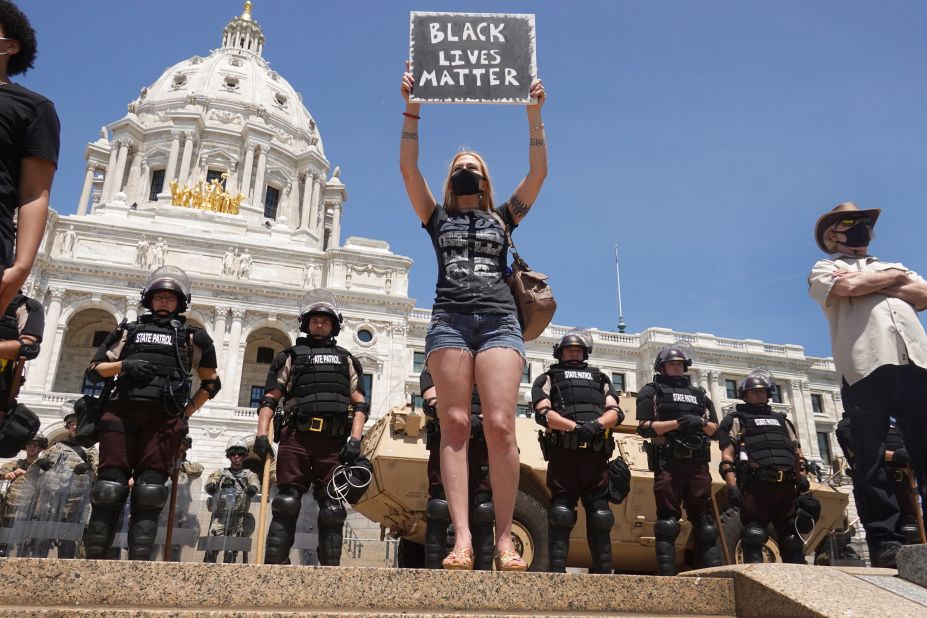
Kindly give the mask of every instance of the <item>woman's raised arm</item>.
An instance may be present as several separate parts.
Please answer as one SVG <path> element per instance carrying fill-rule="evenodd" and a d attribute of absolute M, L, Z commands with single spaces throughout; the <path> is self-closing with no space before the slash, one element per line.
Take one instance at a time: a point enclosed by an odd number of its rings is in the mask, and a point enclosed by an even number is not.
<path fill-rule="evenodd" d="M 406 102 L 406 109 L 404 113 L 400 145 L 400 167 L 405 187 L 410 200 L 418 216 L 424 225 L 428 222 L 436 206 L 436 201 L 418 167 L 419 143 L 418 129 L 420 108 L 420 104 L 410 102 L 409 98 L 414 86 L 413 77 L 407 60 L 406 65 L 407 71 L 403 74 L 401 88 L 402 95 Z"/>
<path fill-rule="evenodd" d="M 537 105 L 526 107 L 529 127 L 529 171 L 520 183 L 513 194 L 506 203 L 509 212 L 516 223 L 520 222 L 527 214 L 537 197 L 547 175 L 547 154 L 546 139 L 541 114 L 541 108 L 546 100 L 546 94 L 541 80 L 536 80 L 532 85 L 530 93 L 532 98 L 537 98 Z"/>

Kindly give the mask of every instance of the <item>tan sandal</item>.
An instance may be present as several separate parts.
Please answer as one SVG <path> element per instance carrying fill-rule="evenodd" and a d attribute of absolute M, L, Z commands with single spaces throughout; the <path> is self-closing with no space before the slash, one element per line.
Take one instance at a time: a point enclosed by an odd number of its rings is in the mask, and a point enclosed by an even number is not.
<path fill-rule="evenodd" d="M 442 562 L 442 568 L 446 570 L 472 570 L 474 562 L 474 553 L 471 547 L 466 549 L 455 550 L 451 551 Z"/>
<path fill-rule="evenodd" d="M 495 567 L 497 571 L 504 571 L 521 572 L 526 571 L 528 566 L 518 552 L 514 550 L 505 550 L 500 552 L 498 550 L 494 555 Z"/>

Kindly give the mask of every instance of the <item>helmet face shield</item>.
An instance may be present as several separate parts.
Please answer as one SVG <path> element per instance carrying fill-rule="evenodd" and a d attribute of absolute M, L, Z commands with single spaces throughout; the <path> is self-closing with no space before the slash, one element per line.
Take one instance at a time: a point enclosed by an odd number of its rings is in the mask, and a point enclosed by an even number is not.
<path fill-rule="evenodd" d="M 299 318 L 300 326 L 303 331 L 308 333 L 308 326 L 306 323 L 307 318 L 313 315 L 324 315 L 330 318 L 332 323 L 332 329 L 331 336 L 334 337 L 339 333 L 342 320 L 335 297 L 330 291 L 321 288 L 317 288 L 307 292 L 300 301 L 299 308 Z"/>
<path fill-rule="evenodd" d="M 738 389 L 738 398 L 744 399 L 746 392 L 750 390 L 765 390 L 767 397 L 771 397 L 773 388 L 775 387 L 775 382 L 770 371 L 763 369 L 758 369 L 753 371 L 745 378 L 740 383 Z"/>
<path fill-rule="evenodd" d="M 593 346 L 592 334 L 589 330 L 580 328 L 573 328 L 566 332 L 553 347 L 553 356 L 558 359 L 561 359 L 563 350 L 568 347 L 573 346 L 580 346 L 583 350 L 583 360 L 587 359 L 592 352 Z"/>
<path fill-rule="evenodd" d="M 653 369 L 659 373 L 663 373 L 663 367 L 664 363 L 674 361 L 682 361 L 684 364 L 684 370 L 687 370 L 692 364 L 694 357 L 694 347 L 687 341 L 680 340 L 661 350 L 656 357 Z"/>
<path fill-rule="evenodd" d="M 151 311 L 152 297 L 156 292 L 163 291 L 174 292 L 178 298 L 177 313 L 184 313 L 191 299 L 191 283 L 189 278 L 183 270 L 174 266 L 161 266 L 150 275 L 142 292 L 142 305 Z"/>

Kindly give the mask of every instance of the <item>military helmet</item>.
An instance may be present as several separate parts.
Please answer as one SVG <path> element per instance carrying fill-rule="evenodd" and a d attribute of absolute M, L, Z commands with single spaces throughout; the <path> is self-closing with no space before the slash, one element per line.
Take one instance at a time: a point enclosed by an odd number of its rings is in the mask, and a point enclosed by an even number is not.
<path fill-rule="evenodd" d="M 174 292 L 178 299 L 177 313 L 185 313 L 191 301 L 191 286 L 189 278 L 183 270 L 174 266 L 161 266 L 150 275 L 141 293 L 141 303 L 147 310 L 152 310 L 152 296 L 159 291 L 169 291 Z"/>
<path fill-rule="evenodd" d="M 587 360 L 593 349 L 592 336 L 589 330 L 578 328 L 573 328 L 566 332 L 557 343 L 553 345 L 553 356 L 560 361 L 563 349 L 569 346 L 580 346 L 583 350 L 583 360 Z"/>
<path fill-rule="evenodd" d="M 27 446 L 34 443 L 39 445 L 41 449 L 45 449 L 49 447 L 48 439 L 40 432 L 36 432 L 35 436 L 25 444 Z"/>
<path fill-rule="evenodd" d="M 765 390 L 767 397 L 772 397 L 772 391 L 775 383 L 770 372 L 766 370 L 754 370 L 745 378 L 739 383 L 737 392 L 738 398 L 744 400 L 746 391 L 761 389 Z"/>
<path fill-rule="evenodd" d="M 300 301 L 299 310 L 299 325 L 301 330 L 308 333 L 308 326 L 306 322 L 309 317 L 313 315 L 322 315 L 330 318 L 332 323 L 332 329 L 331 336 L 335 337 L 339 334 L 342 322 L 342 317 L 338 310 L 337 302 L 334 295 L 330 292 L 322 288 L 316 288 L 307 292 Z"/>
<path fill-rule="evenodd" d="M 238 437 L 233 437 L 228 441 L 225 453 L 226 457 L 235 452 L 239 452 L 247 455 L 250 450 L 244 438 Z"/>
<path fill-rule="evenodd" d="M 653 367 L 656 372 L 663 373 L 663 364 L 670 361 L 684 361 L 684 370 L 688 370 L 693 361 L 693 347 L 688 341 L 678 341 L 663 349 L 657 354 Z"/>

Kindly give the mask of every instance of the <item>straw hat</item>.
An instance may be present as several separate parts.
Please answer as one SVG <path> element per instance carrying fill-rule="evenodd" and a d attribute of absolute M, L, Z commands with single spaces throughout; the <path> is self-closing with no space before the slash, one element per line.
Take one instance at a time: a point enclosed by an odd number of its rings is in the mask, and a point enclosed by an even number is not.
<path fill-rule="evenodd" d="M 825 231 L 841 219 L 848 216 L 869 216 L 871 225 L 874 227 L 882 209 L 860 209 L 854 202 L 845 202 L 838 205 L 830 211 L 819 218 L 815 226 L 815 239 L 819 247 L 826 253 L 832 253 L 826 247 L 824 243 L 824 235 Z"/>

